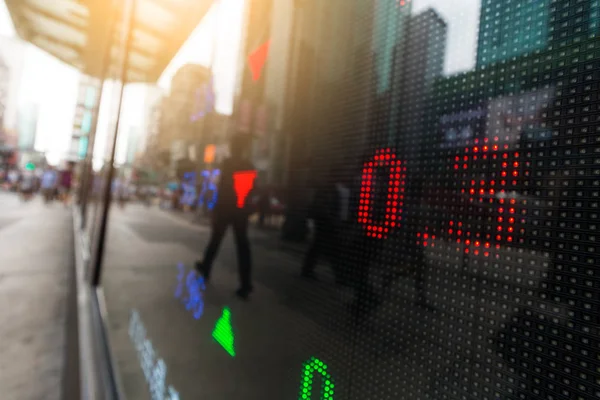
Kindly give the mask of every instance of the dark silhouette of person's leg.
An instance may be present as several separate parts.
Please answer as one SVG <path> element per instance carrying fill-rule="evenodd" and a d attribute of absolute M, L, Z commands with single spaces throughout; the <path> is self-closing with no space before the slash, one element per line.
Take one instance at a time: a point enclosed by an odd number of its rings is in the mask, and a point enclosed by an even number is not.
<path fill-rule="evenodd" d="M 222 216 L 215 215 L 212 225 L 211 235 L 208 246 L 206 248 L 203 260 L 196 263 L 196 268 L 204 277 L 205 281 L 209 280 L 213 262 L 216 256 L 225 233 L 229 224 L 228 219 Z"/>
<path fill-rule="evenodd" d="M 355 298 L 351 306 L 351 310 L 353 317 L 361 320 L 364 318 L 379 305 L 382 300 L 380 296 L 375 290 L 369 279 L 371 270 L 370 266 L 372 259 L 376 257 L 379 251 L 380 244 L 380 240 L 364 236 L 356 239 L 351 249 L 357 249 L 358 254 L 354 259 L 352 263 L 353 274 L 352 281 L 355 291 Z"/>
<path fill-rule="evenodd" d="M 252 291 L 251 270 L 252 265 L 250 245 L 248 235 L 248 218 L 245 216 L 236 216 L 233 222 L 234 234 L 236 244 L 237 252 L 240 283 L 240 287 L 236 293 L 240 297 L 247 298 Z"/>
<path fill-rule="evenodd" d="M 425 281 L 425 263 L 419 263 L 416 265 L 415 276 L 415 287 L 417 296 L 415 300 L 416 304 L 427 308 L 431 308 L 427 303 Z"/>
<path fill-rule="evenodd" d="M 348 244 L 343 236 L 342 232 L 346 232 L 350 231 L 350 225 L 346 223 L 342 223 L 334 229 L 331 234 L 328 245 L 330 250 L 328 256 L 334 275 L 335 283 L 339 285 L 346 286 L 350 284 L 350 278 L 348 268 L 350 259 Z"/>
<path fill-rule="evenodd" d="M 327 235 L 323 229 L 317 226 L 315 229 L 314 237 L 312 238 L 311 243 L 305 255 L 302 268 L 301 275 L 306 278 L 315 279 L 316 277 L 314 272 L 320 255 L 322 254 L 327 242 Z"/>

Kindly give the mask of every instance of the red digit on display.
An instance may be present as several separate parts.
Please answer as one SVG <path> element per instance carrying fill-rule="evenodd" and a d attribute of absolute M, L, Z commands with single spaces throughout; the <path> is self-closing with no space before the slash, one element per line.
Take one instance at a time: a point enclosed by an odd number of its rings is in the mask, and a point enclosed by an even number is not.
<path fill-rule="evenodd" d="M 499 249 L 502 243 L 513 244 L 517 233 L 523 234 L 523 229 L 517 232 L 516 223 L 523 222 L 517 211 L 517 199 L 514 195 L 520 170 L 520 155 L 518 151 L 511 151 L 508 144 L 495 144 L 488 145 L 487 141 L 481 146 L 477 145 L 465 149 L 464 155 L 455 157 L 454 170 L 463 177 L 461 188 L 461 193 L 467 196 L 469 204 L 483 204 L 487 203 L 493 206 L 495 219 L 492 231 L 484 232 L 473 232 L 466 230 L 462 221 L 449 221 L 447 231 L 457 243 L 465 243 L 465 253 L 473 252 L 476 256 L 482 253 L 486 257 L 490 255 L 490 249 L 494 248 Z M 497 164 L 500 168 L 494 168 L 494 176 L 475 177 L 478 172 L 476 165 L 482 161 Z M 469 169 L 468 174 L 476 178 L 463 179 Z M 520 202 L 524 204 L 524 200 Z"/>
<path fill-rule="evenodd" d="M 477 205 L 490 204 L 493 211 L 494 221 L 483 231 L 473 231 L 467 228 L 468 224 L 463 221 L 450 220 L 442 231 L 446 233 L 451 240 L 465 245 L 464 253 L 482 254 L 486 257 L 490 256 L 492 249 L 500 249 L 502 243 L 510 245 L 518 241 L 517 235 L 524 235 L 524 228 L 519 228 L 518 224 L 525 223 L 519 212 L 519 206 L 526 205 L 526 199 L 519 200 L 515 195 L 518 185 L 521 163 L 519 151 L 509 149 L 509 144 L 489 144 L 486 138 L 482 146 L 475 140 L 475 146 L 464 148 L 464 154 L 455 156 L 453 168 L 456 172 L 455 176 L 461 183 L 461 193 L 465 196 L 468 203 Z M 417 242 L 426 247 L 431 247 L 436 236 L 426 228 L 425 232 L 417 233 Z M 496 167 L 491 169 L 482 169 L 480 164 L 487 165 L 491 162 Z M 493 142 L 497 142 L 499 138 L 495 138 Z"/>
<path fill-rule="evenodd" d="M 404 197 L 406 168 L 403 164 L 389 148 L 377 150 L 373 158 L 364 163 L 363 167 L 361 183 L 359 212 L 358 210 L 358 222 L 362 224 L 366 230 L 366 234 L 371 237 L 382 239 L 386 238 L 391 229 L 400 225 Z M 383 221 L 374 221 L 373 216 L 373 208 L 375 201 L 375 174 L 377 168 L 384 168 L 389 171 L 389 175 L 387 193 L 385 207 L 385 215 Z"/>

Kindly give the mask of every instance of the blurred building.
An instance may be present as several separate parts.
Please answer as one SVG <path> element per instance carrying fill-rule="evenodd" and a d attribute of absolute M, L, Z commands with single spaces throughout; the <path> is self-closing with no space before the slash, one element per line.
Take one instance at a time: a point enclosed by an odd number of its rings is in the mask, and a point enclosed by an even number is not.
<path fill-rule="evenodd" d="M 442 18 L 434 9 L 428 9 L 418 14 L 409 18 L 404 46 L 398 49 L 402 51 L 400 68 L 394 72 L 395 79 L 399 82 L 400 91 L 403 95 L 397 102 L 399 109 L 397 113 L 387 113 L 391 117 L 398 115 L 398 121 L 388 124 L 394 126 L 393 137 L 393 142 L 399 151 L 403 152 L 402 157 L 407 160 L 418 153 L 420 139 L 424 133 L 424 115 L 427 102 L 433 94 L 434 82 L 442 76 L 445 61 L 448 26 Z M 380 105 L 384 110 L 386 105 Z"/>
<path fill-rule="evenodd" d="M 231 116 L 214 112 L 208 115 L 203 127 L 207 133 L 206 140 L 207 145 L 224 146 L 228 146 L 230 136 L 232 132 L 232 120 Z M 218 162 L 223 158 L 219 157 Z"/>
<path fill-rule="evenodd" d="M 10 80 L 10 70 L 8 66 L 2 57 L 0 57 L 0 142 L 4 140 L 4 132 L 5 128 L 4 123 L 5 119 L 6 107 L 8 99 L 8 92 Z"/>
<path fill-rule="evenodd" d="M 371 95 L 373 91 L 372 60 L 374 6 L 371 2 L 357 1 L 326 1 L 310 0 L 301 2 L 289 2 L 286 7 L 278 2 L 272 19 L 289 18 L 289 23 L 271 24 L 271 29 L 276 26 L 284 32 L 289 44 L 286 54 L 274 53 L 270 55 L 268 62 L 286 58 L 285 77 L 277 77 L 279 88 L 285 92 L 282 111 L 283 121 L 280 128 L 283 140 L 274 157 L 275 165 L 283 161 L 284 168 L 280 168 L 281 182 L 286 188 L 286 221 L 283 228 L 283 237 L 292 240 L 302 240 L 306 234 L 306 209 L 311 197 L 311 189 L 322 176 L 332 169 L 344 170 L 349 174 L 358 167 L 359 154 L 363 152 L 368 134 L 368 113 Z M 273 41 L 280 32 L 272 32 Z"/>
<path fill-rule="evenodd" d="M 169 176 L 181 176 L 185 172 L 196 172 L 204 167 L 203 155 L 207 146 L 223 140 L 226 135 L 228 118 L 214 112 L 215 98 L 210 70 L 204 66 L 192 64 L 182 66 L 172 78 L 170 93 L 159 100 L 158 108 L 153 110 L 154 128 L 158 131 L 149 137 L 148 151 L 156 153 L 162 162 L 167 161 L 167 168 Z"/>
<path fill-rule="evenodd" d="M 481 6 L 478 43 L 477 65 L 481 66 L 502 60 L 545 47 L 548 40 L 549 29 L 550 4 L 552 0 L 514 2 L 505 0 L 483 0 Z"/>
<path fill-rule="evenodd" d="M 90 133 L 96 120 L 97 104 L 99 93 L 102 87 L 101 80 L 85 75 L 80 75 L 80 79 L 76 107 L 73 124 L 73 130 L 69 152 L 67 157 L 72 160 L 84 159 L 88 153 Z"/>
<path fill-rule="evenodd" d="M 145 128 L 147 132 L 147 147 L 150 148 L 157 139 L 160 132 L 161 116 L 162 118 L 161 109 L 163 100 L 163 96 L 158 96 L 152 103 L 148 104 L 144 120 L 146 123 Z"/>
<path fill-rule="evenodd" d="M 145 89 L 146 93 L 144 97 L 144 107 L 143 124 L 141 128 L 143 133 L 141 136 L 140 151 L 145 154 L 147 148 L 150 144 L 151 138 L 157 135 L 158 133 L 160 121 L 160 102 L 164 96 L 164 89 L 158 86 L 152 85 L 146 85 Z"/>
<path fill-rule="evenodd" d="M 237 130 L 254 136 L 253 160 L 259 172 L 259 182 L 285 186 L 310 185 L 310 177 L 313 173 L 343 160 L 355 159 L 361 151 L 367 134 L 366 123 L 367 105 L 372 86 L 370 73 L 365 73 L 371 66 L 373 47 L 380 55 L 378 65 L 380 86 L 391 88 L 391 72 L 393 59 L 390 55 L 389 41 L 380 36 L 389 31 L 395 31 L 406 25 L 406 18 L 410 13 L 410 5 L 402 6 L 391 0 L 377 10 L 381 15 L 391 10 L 393 17 L 386 17 L 384 26 L 373 36 L 372 25 L 376 18 L 374 6 L 358 2 L 330 2 L 281 0 L 277 1 L 254 0 L 247 2 L 244 42 L 241 60 L 240 88 L 234 113 Z M 345 98 L 362 99 L 351 104 Z M 401 43 L 398 37 L 393 36 L 393 43 Z M 315 21 L 321 24 L 319 29 L 314 28 Z M 335 125 L 342 121 L 343 127 Z M 356 129 L 362 130 L 358 135 Z"/>
<path fill-rule="evenodd" d="M 385 69 L 381 66 L 376 70 L 385 72 L 384 76 L 377 76 L 377 87 L 373 90 L 370 119 L 370 129 L 369 142 L 371 146 L 393 146 L 403 153 L 401 158 L 405 159 L 415 155 L 418 148 L 418 140 L 424 128 L 422 119 L 427 99 L 431 95 L 434 81 L 442 75 L 445 58 L 447 34 L 447 24 L 434 9 L 428 9 L 415 16 L 406 16 L 402 11 L 402 29 L 400 33 L 405 40 L 398 41 L 393 31 L 389 31 L 389 42 L 394 42 L 393 52 Z M 374 64 L 380 63 L 387 58 L 376 54 Z M 376 20 L 376 25 L 386 18 Z M 386 81 L 386 85 L 381 85 L 382 79 Z M 404 10 L 410 10 L 407 3 Z M 384 55 L 387 48 L 383 48 Z"/>
<path fill-rule="evenodd" d="M 274 172 L 273 157 L 274 153 L 273 142 L 276 135 L 274 123 L 276 114 L 282 112 L 282 97 L 285 92 L 284 84 L 275 73 L 284 69 L 288 50 L 285 46 L 286 33 L 290 28 L 291 18 L 287 9 L 292 2 L 285 0 L 278 2 L 271 0 L 252 0 L 246 3 L 247 10 L 244 25 L 239 84 L 240 89 L 236 99 L 234 114 L 235 122 L 234 131 L 254 136 L 252 154 L 253 161 L 258 171 L 258 178 L 261 183 L 271 183 L 282 178 Z M 274 98 L 279 93 L 279 98 Z"/>
<path fill-rule="evenodd" d="M 16 142 L 16 137 L 18 104 L 18 100 L 20 93 L 21 77 L 24 63 L 25 53 L 25 45 L 19 39 L 7 37 L 0 37 L 0 57 L 4 63 L 3 72 L 4 76 L 0 85 L 3 85 L 4 91 L 4 101 L 3 126 L 6 134 L 10 136 L 9 140 Z"/>
<path fill-rule="evenodd" d="M 411 1 L 401 3 L 396 0 L 383 0 L 375 2 L 373 21 L 372 47 L 373 51 L 371 68 L 374 72 L 373 105 L 371 117 L 371 140 L 381 145 L 391 145 L 394 141 L 398 128 L 401 96 L 402 72 L 404 65 L 406 40 L 412 5 Z"/>
<path fill-rule="evenodd" d="M 360 1 L 333 1 L 253 0 L 247 3 L 244 42 L 241 60 L 240 88 L 235 107 L 235 130 L 248 133 L 254 137 L 253 161 L 259 173 L 259 184 L 273 185 L 286 188 L 287 216 L 283 236 L 292 239 L 302 239 L 306 231 L 306 206 L 310 198 L 309 188 L 316 183 L 316 178 L 334 166 L 339 167 L 345 162 L 356 164 L 357 154 L 361 153 L 368 134 L 367 123 L 368 106 L 372 87 L 372 76 L 370 72 L 372 53 L 372 25 L 375 17 L 373 5 Z M 385 53 L 385 45 L 382 40 L 380 48 Z M 381 63 L 382 76 L 387 71 Z"/>
<path fill-rule="evenodd" d="M 598 33 L 600 28 L 600 3 L 593 0 L 586 0 L 578 1 L 575 9 L 572 1 L 564 0 L 515 1 L 511 0 L 483 0 L 481 6 L 477 59 L 477 66 L 483 66 L 499 61 L 506 60 L 535 51 L 544 49 L 551 45 L 574 43 L 587 37 L 588 33 Z"/>
<path fill-rule="evenodd" d="M 139 174 L 149 177 L 152 175 L 153 179 L 160 180 L 160 172 L 167 170 L 169 163 L 169 152 L 165 149 L 161 149 L 159 145 L 159 137 L 161 130 L 163 101 L 165 97 L 163 90 L 157 87 L 150 88 L 150 94 L 146 99 L 146 104 L 144 118 L 145 123 L 143 128 L 146 133 L 143 146 L 138 157 L 136 159 L 136 166 Z"/>
<path fill-rule="evenodd" d="M 549 11 L 549 30 L 547 45 L 549 49 L 553 49 L 576 45 L 596 36 L 600 33 L 600 3 L 596 0 L 579 0 L 575 2 L 571 0 L 555 0 L 550 4 Z"/>
<path fill-rule="evenodd" d="M 398 0 L 382 0 L 376 2 L 374 18 L 373 37 L 374 66 L 376 77 L 376 92 L 379 94 L 392 90 L 397 81 L 394 74 L 395 66 L 400 64 L 403 57 L 403 51 L 402 46 L 404 42 L 408 21 L 411 13 L 412 5 L 412 1 L 404 2 L 402 6 Z"/>

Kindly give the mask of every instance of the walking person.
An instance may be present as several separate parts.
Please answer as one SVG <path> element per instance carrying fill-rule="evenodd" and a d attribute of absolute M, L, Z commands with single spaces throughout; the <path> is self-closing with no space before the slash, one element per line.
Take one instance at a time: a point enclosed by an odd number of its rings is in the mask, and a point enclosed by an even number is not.
<path fill-rule="evenodd" d="M 340 262 L 342 249 L 339 244 L 339 234 L 347 225 L 349 220 L 350 192 L 343 180 L 335 177 L 331 172 L 328 177 L 318 186 L 309 209 L 309 216 L 314 222 L 314 231 L 311 243 L 304 259 L 301 276 L 310 279 L 316 279 L 315 269 L 319 258 L 325 256 L 331 260 L 336 283 L 345 284 L 344 276 Z"/>
<path fill-rule="evenodd" d="M 75 163 L 70 160 L 67 164 L 67 168 L 60 173 L 59 190 L 60 196 L 63 203 L 65 207 L 69 205 L 70 201 L 71 192 Z"/>
<path fill-rule="evenodd" d="M 260 191 L 258 202 L 259 221 L 259 225 L 262 229 L 265 225 L 265 221 L 270 217 L 271 199 L 271 192 L 269 188 L 265 187 Z"/>
<path fill-rule="evenodd" d="M 196 270 L 204 277 L 205 281 L 209 281 L 213 263 L 227 229 L 231 224 L 234 232 L 239 269 L 240 287 L 236 292 L 237 296 L 243 299 L 247 299 L 253 289 L 251 279 L 251 253 L 248 235 L 248 226 L 249 212 L 246 201 L 253 186 L 256 173 L 252 164 L 247 157 L 250 141 L 250 136 L 238 134 L 231 139 L 230 146 L 230 157 L 224 161 L 220 168 L 221 172 L 220 181 L 218 185 L 218 197 L 212 215 L 212 227 L 210 240 L 204 254 L 204 260 L 196 262 Z"/>
<path fill-rule="evenodd" d="M 22 199 L 24 202 L 29 201 L 33 197 L 35 185 L 35 176 L 33 172 L 29 171 L 24 171 L 19 184 L 19 189 L 21 193 Z"/>
<path fill-rule="evenodd" d="M 18 190 L 18 186 L 21 179 L 21 173 L 16 169 L 14 168 L 9 171 L 7 175 L 7 179 L 9 186 L 9 190 L 13 192 L 17 191 Z"/>
<path fill-rule="evenodd" d="M 118 175 L 114 179 L 112 185 L 112 189 L 111 187 L 113 198 L 121 209 L 124 209 L 125 207 L 128 196 L 128 186 L 124 178 Z"/>
<path fill-rule="evenodd" d="M 50 166 L 43 172 L 41 180 L 41 188 L 45 203 L 49 203 L 55 199 L 58 182 L 58 173 L 54 168 Z"/>

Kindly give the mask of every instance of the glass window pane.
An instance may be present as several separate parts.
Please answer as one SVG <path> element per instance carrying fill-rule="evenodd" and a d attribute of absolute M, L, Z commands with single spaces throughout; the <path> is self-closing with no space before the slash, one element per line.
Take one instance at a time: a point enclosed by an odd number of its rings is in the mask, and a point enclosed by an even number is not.
<path fill-rule="evenodd" d="M 358 0 L 252 1 L 224 0 L 212 17 L 241 29 L 233 38 L 214 24 L 215 34 L 199 38 L 198 50 L 214 42 L 207 64 L 184 63 L 169 76 L 168 89 L 129 87 L 121 114 L 114 179 L 109 183 L 113 196 L 102 282 L 107 304 L 110 340 L 127 398 L 238 399 L 588 399 L 598 397 L 598 239 L 598 97 L 600 57 L 597 34 L 600 2 L 595 0 Z"/>

